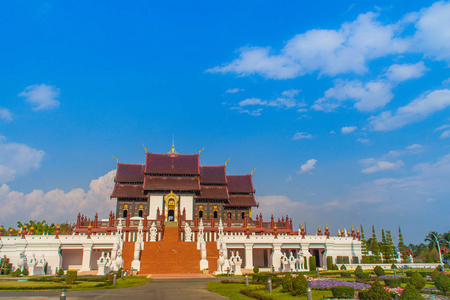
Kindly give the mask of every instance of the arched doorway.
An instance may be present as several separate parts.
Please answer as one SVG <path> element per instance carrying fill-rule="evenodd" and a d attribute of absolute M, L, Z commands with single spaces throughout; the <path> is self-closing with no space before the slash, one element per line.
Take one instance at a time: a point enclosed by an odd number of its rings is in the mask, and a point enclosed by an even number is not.
<path fill-rule="evenodd" d="M 165 221 L 171 222 L 175 222 L 177 221 L 179 197 L 172 192 L 174 191 L 172 191 L 164 197 L 165 207 L 164 206 L 165 216 Z"/>
<path fill-rule="evenodd" d="M 168 210 L 167 221 L 171 222 L 175 221 L 175 202 L 173 200 L 169 200 L 168 206 Z"/>

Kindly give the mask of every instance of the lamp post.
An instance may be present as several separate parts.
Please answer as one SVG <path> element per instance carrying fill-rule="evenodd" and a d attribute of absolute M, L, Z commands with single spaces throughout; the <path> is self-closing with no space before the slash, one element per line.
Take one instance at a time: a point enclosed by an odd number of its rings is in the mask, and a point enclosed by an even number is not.
<path fill-rule="evenodd" d="M 66 290 L 64 287 L 60 292 L 60 300 L 66 300 Z"/>

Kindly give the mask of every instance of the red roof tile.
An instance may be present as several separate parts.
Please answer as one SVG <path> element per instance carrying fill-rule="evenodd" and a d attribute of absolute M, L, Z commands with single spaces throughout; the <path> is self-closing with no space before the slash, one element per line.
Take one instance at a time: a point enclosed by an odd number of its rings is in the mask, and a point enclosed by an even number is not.
<path fill-rule="evenodd" d="M 230 194 L 233 193 L 253 193 L 255 192 L 253 186 L 252 180 L 252 176 L 250 175 L 229 175 L 227 176 L 228 186 L 228 190 Z"/>
<path fill-rule="evenodd" d="M 146 157 L 145 172 L 147 174 L 159 174 L 182 175 L 200 175 L 199 160 L 199 154 L 191 155 L 165 154 L 159 154 L 147 153 Z"/>
<path fill-rule="evenodd" d="M 226 175 L 226 170 L 225 166 L 204 166 L 200 167 L 200 178 L 201 184 L 227 184 Z"/>
<path fill-rule="evenodd" d="M 117 170 L 115 180 L 117 182 L 143 182 L 144 178 L 144 165 L 132 164 L 125 164 L 119 163 L 117 167 Z"/>
<path fill-rule="evenodd" d="M 131 185 L 115 184 L 111 197 L 114 198 L 148 198 L 144 194 L 143 190 L 142 185 Z"/>
<path fill-rule="evenodd" d="M 154 176 L 146 176 L 144 180 L 144 190 L 156 190 L 160 191 L 162 190 L 169 191 L 167 190 L 188 191 L 196 191 L 200 190 L 200 182 L 199 177 L 176 177 Z"/>
<path fill-rule="evenodd" d="M 228 199 L 229 197 L 228 193 L 227 188 L 226 186 L 201 186 L 201 188 L 200 195 L 195 197 L 197 199 Z"/>
<path fill-rule="evenodd" d="M 245 207 L 258 206 L 255 199 L 254 195 L 230 195 L 230 197 L 228 203 L 224 204 L 224 207 Z"/>

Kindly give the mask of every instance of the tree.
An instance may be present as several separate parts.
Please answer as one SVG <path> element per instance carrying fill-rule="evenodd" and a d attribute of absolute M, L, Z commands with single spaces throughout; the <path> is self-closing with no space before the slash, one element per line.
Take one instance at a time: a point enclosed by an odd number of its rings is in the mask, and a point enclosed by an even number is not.
<path fill-rule="evenodd" d="M 388 256 L 387 249 L 387 242 L 384 229 L 382 229 L 381 234 L 382 232 L 381 236 L 382 238 L 381 243 L 379 243 L 380 250 L 382 254 L 383 258 L 383 262 L 387 263 L 389 258 Z"/>
<path fill-rule="evenodd" d="M 435 237 L 437 238 L 439 236 L 438 232 L 434 231 L 433 231 L 429 233 L 428 233 L 425 239 L 423 240 L 426 242 L 428 242 L 429 251 L 430 250 L 434 247 L 437 249 L 438 249 L 438 245 L 436 240 Z"/>
<path fill-rule="evenodd" d="M 401 232 L 401 228 L 399 226 L 399 239 L 398 248 L 401 256 L 402 262 L 405 262 L 409 261 L 409 255 L 407 254 L 406 247 L 404 243 L 403 237 Z"/>
<path fill-rule="evenodd" d="M 375 232 L 374 225 L 372 227 L 372 253 L 374 257 L 374 261 L 376 262 L 380 262 L 381 259 L 380 254 L 380 249 Z"/>
<path fill-rule="evenodd" d="M 388 263 L 394 263 L 397 257 L 397 252 L 395 247 L 393 243 L 393 241 L 390 230 L 389 231 L 388 229 L 386 238 L 387 246 L 387 257 L 386 259 Z"/>

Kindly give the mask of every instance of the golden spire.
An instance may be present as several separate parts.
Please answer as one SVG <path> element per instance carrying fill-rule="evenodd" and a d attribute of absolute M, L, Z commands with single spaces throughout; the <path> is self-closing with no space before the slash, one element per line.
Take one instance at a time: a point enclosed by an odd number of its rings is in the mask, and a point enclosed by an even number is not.
<path fill-rule="evenodd" d="M 174 144 L 174 138 L 173 136 L 173 141 L 171 151 L 168 152 L 168 154 L 178 154 L 178 152 L 176 152 Z"/>
<path fill-rule="evenodd" d="M 200 157 L 201 152 L 204 150 L 204 146 L 199 152 L 198 154 Z"/>
<path fill-rule="evenodd" d="M 225 163 L 225 168 L 230 160 L 230 157 Z"/>
<path fill-rule="evenodd" d="M 147 154 L 147 149 L 142 142 L 142 145 L 145 151 L 145 154 Z"/>
<path fill-rule="evenodd" d="M 253 171 L 252 170 L 250 175 L 253 176 L 253 174 L 256 169 L 256 167 Z"/>
<path fill-rule="evenodd" d="M 113 157 L 116 161 L 116 162 L 118 166 L 119 162 L 117 158 L 113 155 Z"/>

